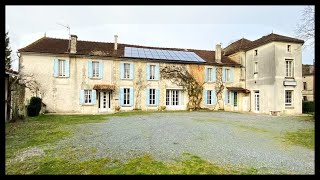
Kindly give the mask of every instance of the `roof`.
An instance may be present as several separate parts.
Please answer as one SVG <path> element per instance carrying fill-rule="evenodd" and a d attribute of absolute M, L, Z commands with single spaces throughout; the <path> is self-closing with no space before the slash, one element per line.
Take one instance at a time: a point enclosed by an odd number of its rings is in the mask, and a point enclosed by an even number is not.
<path fill-rule="evenodd" d="M 226 87 L 228 90 L 233 91 L 240 92 L 249 93 L 250 91 L 250 90 L 239 87 Z"/>
<path fill-rule="evenodd" d="M 93 88 L 93 89 L 98 90 L 115 90 L 115 85 L 107 84 L 95 84 Z"/>
<path fill-rule="evenodd" d="M 284 42 L 299 43 L 303 44 L 305 42 L 302 40 L 286 36 L 285 36 L 272 33 L 271 34 L 264 36 L 254 41 L 251 41 L 243 38 L 231 44 L 225 48 L 223 49 L 226 51 L 225 55 L 230 55 L 234 53 L 238 52 L 242 50 L 247 51 L 257 47 L 261 46 L 270 42 Z"/>
<path fill-rule="evenodd" d="M 314 66 L 312 65 L 302 64 L 302 76 L 311 75 L 315 74 L 314 73 Z"/>
<path fill-rule="evenodd" d="M 185 49 L 177 48 L 154 47 L 126 44 L 118 43 L 118 49 L 114 55 L 114 43 L 108 42 L 104 42 L 82 41 L 78 40 L 76 50 L 77 50 L 76 55 L 90 55 L 105 56 L 110 57 L 115 55 L 118 57 L 126 58 L 124 56 L 124 47 L 133 47 L 154 49 L 169 50 L 182 51 L 187 51 Z M 69 47 L 69 39 L 60 39 L 47 37 L 43 37 L 25 47 L 18 50 L 20 52 L 30 52 L 43 53 L 64 54 L 69 54 L 68 45 Z M 219 64 L 215 62 L 215 51 L 191 49 L 186 49 L 190 52 L 194 52 L 208 63 Z M 221 60 L 222 64 L 229 65 L 240 65 L 226 56 L 222 55 Z"/>

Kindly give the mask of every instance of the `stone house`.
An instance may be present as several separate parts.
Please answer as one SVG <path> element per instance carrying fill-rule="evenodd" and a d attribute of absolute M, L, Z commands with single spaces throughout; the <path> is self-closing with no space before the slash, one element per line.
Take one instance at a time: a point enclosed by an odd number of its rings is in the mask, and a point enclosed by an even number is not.
<path fill-rule="evenodd" d="M 174 69 L 184 68 L 194 76 L 197 76 L 197 82 L 203 86 L 202 100 L 200 104 L 200 108 L 207 108 L 212 110 L 223 109 L 227 111 L 251 111 L 259 113 L 266 113 L 277 112 L 290 114 L 301 113 L 301 91 L 302 87 L 301 78 L 301 46 L 304 41 L 284 36 L 271 34 L 254 41 L 242 39 L 222 49 L 221 45 L 217 44 L 215 50 L 204 50 L 150 47 L 118 43 L 116 35 L 114 43 L 79 41 L 76 35 L 71 35 L 70 39 L 60 39 L 44 37 L 19 50 L 20 56 L 20 71 L 26 74 L 31 74 L 40 85 L 37 91 L 26 90 L 26 104 L 30 97 L 36 95 L 41 97 L 46 106 L 48 112 L 71 113 L 87 113 L 91 114 L 109 112 L 113 112 L 119 108 L 122 112 L 136 109 L 149 110 L 158 110 L 161 106 L 168 110 L 188 110 L 188 104 L 191 100 L 189 92 L 186 88 L 171 80 L 163 77 L 162 70 L 167 67 Z M 290 53 L 286 51 L 289 45 L 291 49 Z M 254 54 L 259 50 L 259 55 Z M 259 66 L 254 65 L 259 61 Z"/>
<path fill-rule="evenodd" d="M 314 101 L 314 90 L 313 92 L 314 86 L 314 66 L 312 65 L 303 64 L 302 67 L 303 85 L 303 92 L 302 90 L 303 101 Z"/>

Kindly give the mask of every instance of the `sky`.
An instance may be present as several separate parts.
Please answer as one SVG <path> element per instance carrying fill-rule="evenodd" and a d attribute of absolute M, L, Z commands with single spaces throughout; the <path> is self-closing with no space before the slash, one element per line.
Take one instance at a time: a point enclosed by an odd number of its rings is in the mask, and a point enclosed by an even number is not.
<path fill-rule="evenodd" d="M 114 35 L 118 35 L 118 42 L 123 43 L 149 46 L 194 49 L 214 50 L 217 43 L 222 43 L 222 49 L 232 42 L 244 37 L 250 40 L 254 40 L 271 33 L 279 34 L 292 37 L 296 37 L 295 32 L 297 25 L 301 20 L 302 12 L 305 6 L 6 6 L 6 29 L 9 33 L 10 41 L 10 46 L 12 50 L 13 69 L 17 70 L 18 63 L 17 50 L 30 44 L 43 36 L 68 39 L 69 37 L 69 31 L 65 26 L 69 25 L 71 34 L 77 35 L 79 40 L 106 42 L 114 42 Z M 302 64 L 312 64 L 314 57 L 314 48 L 306 47 L 302 53 Z"/>

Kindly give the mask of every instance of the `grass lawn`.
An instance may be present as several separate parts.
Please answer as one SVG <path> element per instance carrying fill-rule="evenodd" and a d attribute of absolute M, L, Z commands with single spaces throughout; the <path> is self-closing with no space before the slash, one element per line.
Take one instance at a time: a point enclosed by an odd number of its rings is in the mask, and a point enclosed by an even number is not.
<path fill-rule="evenodd" d="M 299 129 L 298 131 L 288 132 L 285 133 L 283 138 L 289 143 L 292 144 L 301 146 L 306 147 L 310 149 L 314 149 L 315 143 L 315 133 L 314 128 L 309 128 L 311 129 Z"/>

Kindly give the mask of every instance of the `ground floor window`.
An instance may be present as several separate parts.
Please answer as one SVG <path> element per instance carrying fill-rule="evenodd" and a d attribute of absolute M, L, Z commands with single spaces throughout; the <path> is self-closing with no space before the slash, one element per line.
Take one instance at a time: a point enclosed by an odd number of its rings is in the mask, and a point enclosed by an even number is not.
<path fill-rule="evenodd" d="M 303 101 L 307 101 L 307 96 L 303 96 Z"/>
<path fill-rule="evenodd" d="M 207 104 L 211 105 L 212 103 L 212 90 L 207 90 Z"/>
<path fill-rule="evenodd" d="M 255 111 L 258 112 L 260 111 L 260 98 L 259 91 L 255 91 L 254 94 L 254 104 L 255 102 L 254 107 Z"/>
<path fill-rule="evenodd" d="M 285 93 L 285 106 L 289 107 L 292 106 L 293 98 L 293 91 L 291 90 L 286 90 Z"/>
<path fill-rule="evenodd" d="M 237 104 L 238 101 L 237 98 L 238 100 L 238 93 L 236 92 L 234 92 L 234 107 L 237 107 L 238 106 L 238 102 Z"/>
<path fill-rule="evenodd" d="M 91 104 L 92 102 L 92 90 L 84 90 L 85 100 L 85 104 Z"/>
<path fill-rule="evenodd" d="M 126 105 L 130 105 L 130 88 L 124 88 L 124 93 L 123 104 Z"/>
<path fill-rule="evenodd" d="M 166 90 L 166 105 L 176 106 L 181 105 L 181 93 L 183 93 L 179 90 Z"/>
<path fill-rule="evenodd" d="M 155 91 L 157 90 L 153 89 L 149 89 L 149 104 L 151 105 L 155 105 L 156 103 L 155 99 L 156 99 Z"/>

